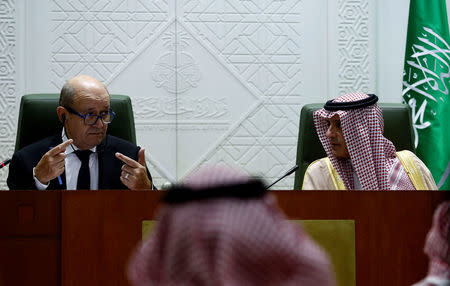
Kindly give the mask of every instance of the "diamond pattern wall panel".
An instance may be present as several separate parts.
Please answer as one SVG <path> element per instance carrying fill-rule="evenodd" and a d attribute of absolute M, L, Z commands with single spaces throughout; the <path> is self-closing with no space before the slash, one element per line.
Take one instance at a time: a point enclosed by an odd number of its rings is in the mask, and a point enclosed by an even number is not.
<path fill-rule="evenodd" d="M 373 75 L 371 72 L 371 58 L 370 48 L 369 25 L 369 0 L 340 0 L 338 3 L 338 26 L 337 30 L 338 38 L 338 55 L 339 59 L 338 66 L 338 93 L 336 96 L 355 91 L 369 92 L 372 85 Z"/>
<path fill-rule="evenodd" d="M 3 0 L 0 4 L 0 161 L 10 158 L 13 154 L 17 123 L 15 118 L 16 102 L 16 66 L 15 53 L 16 43 L 15 0 Z M 0 169 L 0 190 L 7 189 L 6 180 L 8 172 L 8 167 Z"/>
<path fill-rule="evenodd" d="M 52 30 L 53 41 L 51 55 L 51 70 L 53 83 L 57 89 L 61 88 L 65 80 L 82 72 L 93 76 L 107 84 L 125 68 L 146 46 L 156 32 L 167 23 L 168 15 L 168 1 L 144 1 L 134 0 L 126 1 L 116 0 L 112 1 L 106 0 L 93 1 L 89 0 L 77 0 L 73 1 L 53 0 L 51 4 Z"/>
<path fill-rule="evenodd" d="M 255 93 L 262 95 L 279 95 L 286 96 L 299 95 L 300 75 L 300 45 L 301 33 L 300 29 L 302 1 L 289 0 L 283 1 L 243 1 L 227 0 L 223 1 L 210 0 L 206 1 L 185 1 L 183 7 L 183 14 L 181 19 L 196 34 L 201 38 L 204 45 L 219 55 L 227 63 L 230 70 L 238 74 L 253 88 Z"/>
<path fill-rule="evenodd" d="M 208 162 L 222 162 L 232 165 L 243 167 L 254 175 L 258 175 L 270 181 L 274 180 L 295 164 L 296 152 L 296 145 L 298 133 L 298 113 L 301 107 L 299 105 L 265 104 L 253 113 L 245 120 L 223 141 L 221 145 L 211 152 L 208 157 Z M 276 188 L 292 189 L 294 179 L 289 177 L 278 184 Z"/>
<path fill-rule="evenodd" d="M 262 103 L 242 120 L 216 147 L 206 154 L 201 163 L 222 162 L 241 167 L 253 174 L 258 174 L 271 181 L 295 162 L 298 127 L 298 113 L 305 98 L 302 98 L 301 35 L 300 25 L 301 21 L 302 1 L 186 1 L 184 6 L 182 21 L 201 39 L 201 43 L 220 57 L 225 63 L 226 68 L 240 78 L 253 94 L 262 99 Z M 279 188 L 292 188 L 294 179 L 287 179 L 278 185 Z"/>

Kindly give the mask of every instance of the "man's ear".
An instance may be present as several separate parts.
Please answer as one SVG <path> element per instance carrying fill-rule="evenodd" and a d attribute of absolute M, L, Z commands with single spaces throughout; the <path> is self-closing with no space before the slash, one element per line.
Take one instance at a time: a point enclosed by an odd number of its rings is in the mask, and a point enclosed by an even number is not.
<path fill-rule="evenodd" d="M 57 114 L 60 122 L 63 124 L 65 123 L 66 115 L 66 109 L 64 107 L 60 106 L 58 106 L 56 112 L 57 110 Z"/>

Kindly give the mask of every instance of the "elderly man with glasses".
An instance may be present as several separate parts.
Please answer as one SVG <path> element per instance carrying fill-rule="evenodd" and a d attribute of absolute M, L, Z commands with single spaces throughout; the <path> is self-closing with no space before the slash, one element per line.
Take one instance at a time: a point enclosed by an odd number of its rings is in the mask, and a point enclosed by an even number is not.
<path fill-rule="evenodd" d="M 107 126 L 114 118 L 114 112 L 110 106 L 110 96 L 104 85 L 92 77 L 81 75 L 68 80 L 61 90 L 59 105 L 56 110 L 59 120 L 63 123 L 63 128 L 59 133 L 41 140 L 22 149 L 14 154 L 9 170 L 7 182 L 10 189 L 36 189 L 40 190 L 51 189 L 92 189 L 153 189 L 151 176 L 146 167 L 144 150 L 125 140 L 106 134 Z"/>

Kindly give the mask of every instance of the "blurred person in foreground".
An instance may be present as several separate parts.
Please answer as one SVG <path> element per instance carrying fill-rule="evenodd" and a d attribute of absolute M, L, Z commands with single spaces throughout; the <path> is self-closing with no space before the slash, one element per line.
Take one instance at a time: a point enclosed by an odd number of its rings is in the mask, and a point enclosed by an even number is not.
<path fill-rule="evenodd" d="M 128 141 L 106 134 L 107 128 L 114 118 L 114 113 L 110 105 L 110 96 L 103 84 L 94 78 L 86 75 L 79 75 L 67 81 L 61 90 L 59 102 L 56 112 L 63 128 L 53 135 L 25 147 L 14 154 L 10 164 L 7 182 L 10 190 L 21 190 L 34 189 L 41 190 L 64 189 L 72 190 L 79 189 L 152 189 L 151 175 L 146 168 L 144 150 Z"/>
<path fill-rule="evenodd" d="M 429 265 L 427 277 L 413 286 L 450 286 L 450 201 L 445 201 L 438 207 L 434 213 L 432 226 L 427 236 L 425 244 L 424 251 L 429 258 Z"/>
<path fill-rule="evenodd" d="M 128 272 L 129 278 L 133 286 L 168 285 L 303 285 L 320 286 L 334 285 L 334 278 L 331 272 L 329 263 L 324 253 L 301 229 L 297 224 L 289 222 L 278 207 L 274 197 L 266 191 L 265 187 L 261 181 L 252 179 L 242 172 L 223 166 L 203 167 L 190 176 L 180 185 L 169 190 L 164 199 L 164 203 L 158 215 L 158 224 L 148 239 L 141 244 L 132 257 Z"/>
<path fill-rule="evenodd" d="M 374 94 L 369 95 L 362 93 L 350 93 L 333 100 L 327 101 L 323 108 L 314 112 L 314 124 L 319 138 L 328 156 L 315 161 L 309 165 L 305 173 L 302 189 L 311 190 L 346 190 L 414 190 L 418 189 L 427 190 L 436 190 L 437 187 L 430 172 L 423 162 L 412 152 L 404 150 L 397 153 L 394 144 L 383 136 L 384 124 L 381 108 L 376 104 L 378 97 Z"/>

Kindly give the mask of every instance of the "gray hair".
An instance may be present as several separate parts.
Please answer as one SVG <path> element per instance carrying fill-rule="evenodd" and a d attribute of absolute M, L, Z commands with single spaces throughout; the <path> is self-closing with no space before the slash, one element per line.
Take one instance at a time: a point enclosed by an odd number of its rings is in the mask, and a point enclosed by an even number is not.
<path fill-rule="evenodd" d="M 75 89 L 69 82 L 66 82 L 61 90 L 60 94 L 59 103 L 60 106 L 70 106 L 73 104 L 74 98 L 76 94 Z"/>

